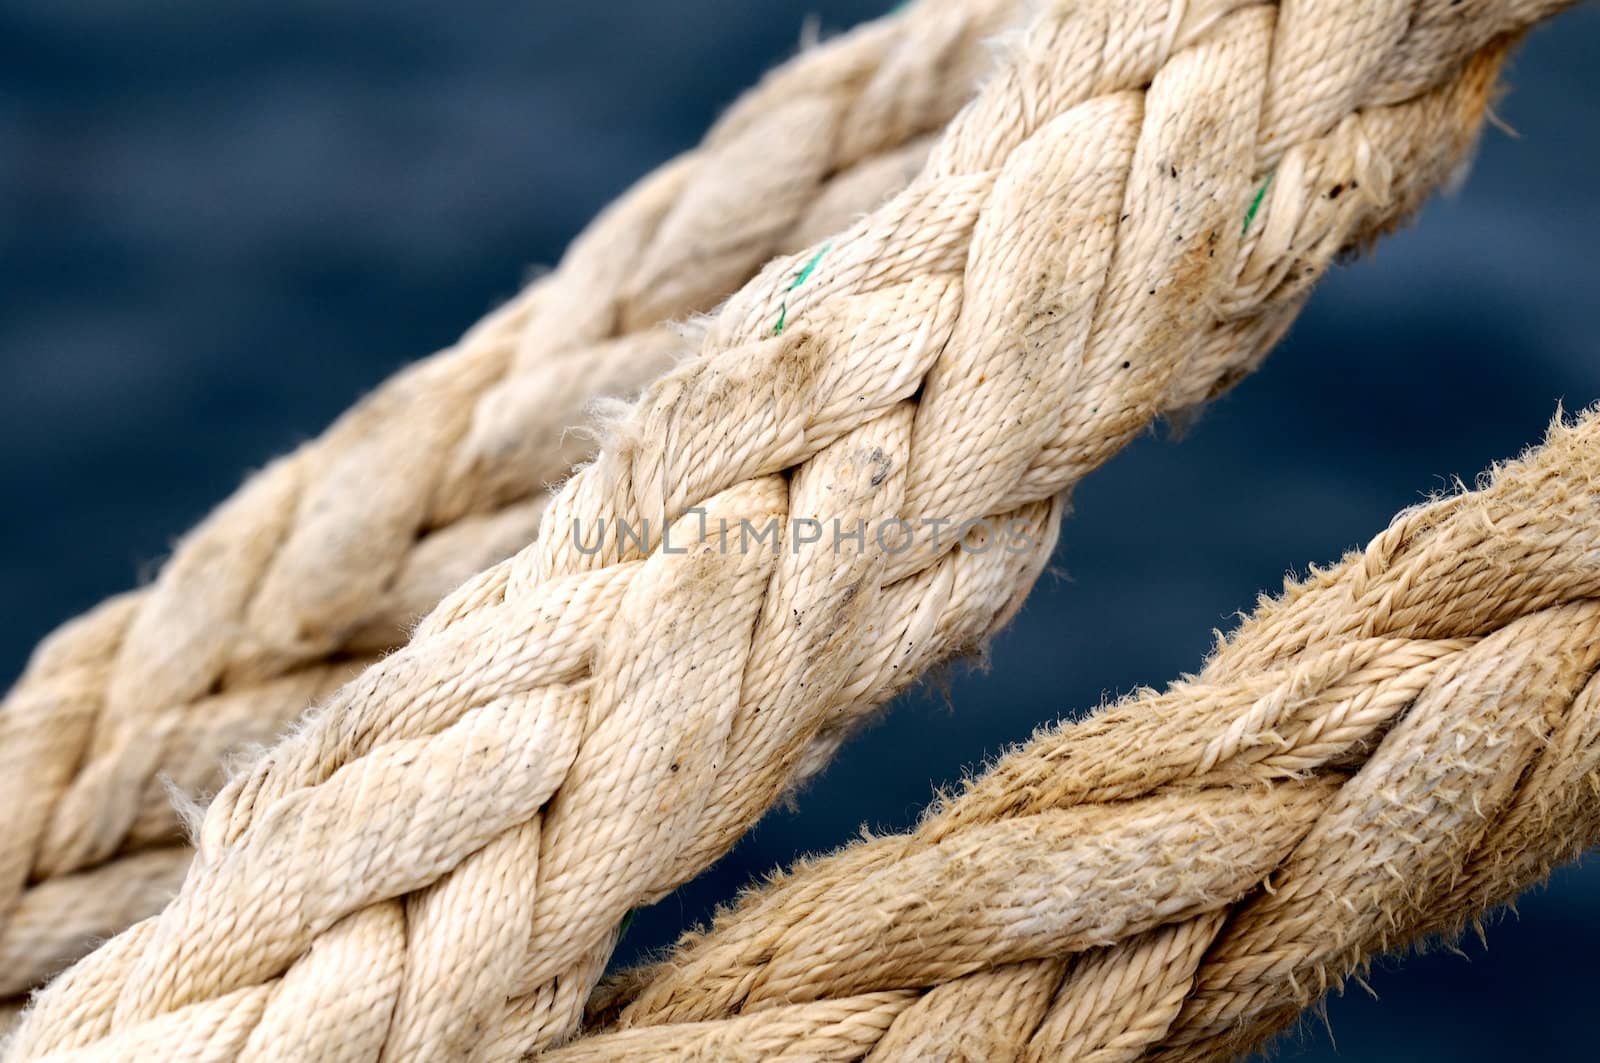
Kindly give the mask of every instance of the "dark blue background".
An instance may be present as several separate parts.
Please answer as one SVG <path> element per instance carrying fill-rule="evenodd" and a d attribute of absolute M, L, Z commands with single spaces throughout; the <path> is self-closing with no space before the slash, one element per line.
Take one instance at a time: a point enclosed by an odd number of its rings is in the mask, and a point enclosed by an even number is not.
<path fill-rule="evenodd" d="M 775 0 L 511 4 L 398 0 L 165 0 L 0 0 L 0 599 L 0 674 L 10 676 L 49 628 L 149 572 L 172 540 L 262 462 L 312 434 L 398 365 L 448 343 L 483 311 L 517 289 L 529 265 L 552 262 L 588 218 L 647 169 L 691 144 L 738 90 L 793 51 L 807 12 L 834 29 L 878 13 L 888 0 Z M 1064 576 L 1047 580 L 992 652 L 992 668 L 905 699 L 788 812 L 775 813 L 719 868 L 635 921 L 624 954 L 663 942 L 756 875 L 794 856 L 846 842 L 864 822 L 879 830 L 906 827 L 931 794 L 1046 720 L 1197 667 L 1216 628 L 1295 567 L 1333 559 L 1378 531 L 1394 511 L 1537 440 L 1559 401 L 1578 408 L 1600 397 L 1592 255 L 1600 230 L 1591 184 L 1600 142 L 1591 73 L 1600 17 L 1589 8 L 1537 33 L 1517 63 L 1500 113 L 1522 136 L 1490 132 L 1470 183 L 1365 260 L 1328 278 L 1294 333 L 1262 372 L 1212 407 L 1180 442 L 1146 437 L 1081 487 L 1058 560 Z M 1376 975 L 1377 1003 L 1358 990 L 1331 1003 L 1331 1026 L 1345 1058 L 1491 1060 L 1592 1053 L 1593 956 L 1600 954 L 1600 874 L 1567 870 L 1465 959 L 1438 953 Z M 1330 1058 L 1329 1035 L 1314 1023 L 1284 1047 L 1287 1058 Z"/>

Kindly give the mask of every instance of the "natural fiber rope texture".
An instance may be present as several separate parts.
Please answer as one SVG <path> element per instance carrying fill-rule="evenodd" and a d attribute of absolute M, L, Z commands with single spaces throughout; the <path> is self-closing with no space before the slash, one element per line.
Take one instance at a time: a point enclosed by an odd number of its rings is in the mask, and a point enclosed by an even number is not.
<path fill-rule="evenodd" d="M 554 498 L 541 540 L 450 596 L 402 649 L 340 691 L 317 717 L 223 789 L 201 825 L 197 862 L 168 910 L 109 943 L 43 992 L 11 1049 L 16 1059 L 79 1048 L 90 1054 L 302 1054 L 319 1058 L 511 1057 L 569 1034 L 627 909 L 659 896 L 715 858 L 851 722 L 935 662 L 984 638 L 1013 611 L 1050 553 L 1060 493 L 1168 407 L 1196 402 L 1254 365 L 1336 251 L 1391 226 L 1459 165 L 1476 134 L 1508 34 L 1559 3 L 1395 4 L 1378 11 L 1224 3 L 1182 8 L 1155 2 L 1048 5 L 997 76 L 956 120 L 911 188 L 825 245 L 770 267 L 707 324 L 697 358 L 650 389 L 597 459 Z M 908 550 L 720 551 L 704 527 L 803 516 L 824 522 L 988 518 L 1016 530 L 1027 551 L 917 539 Z M 590 553 L 566 529 L 673 521 L 679 553 L 611 538 Z M 1242 223 L 1259 187 L 1277 174 L 1251 226 Z"/>
<path fill-rule="evenodd" d="M 926 136 L 954 114 L 992 59 L 980 43 L 1013 16 L 1018 0 L 928 3 L 802 55 L 739 103 L 699 148 L 644 181 L 579 239 L 559 269 L 468 334 L 456 347 L 396 377 L 317 441 L 266 470 L 184 541 L 152 587 L 111 601 L 46 641 L 0 711 L 0 920 L 0 996 L 23 990 L 79 955 L 82 944 L 159 909 L 162 892 L 148 889 L 153 857 L 81 874 L 72 905 L 45 906 L 68 891 L 24 888 L 60 880 L 131 849 L 165 844 L 163 877 L 175 886 L 189 858 L 166 790 L 169 781 L 188 794 L 216 790 L 225 752 L 275 740 L 290 722 L 386 651 L 450 589 L 533 540 L 549 485 L 592 455 L 593 435 L 573 430 L 597 397 L 632 395 L 667 368 L 685 343 L 663 320 L 710 309 L 777 252 L 798 250 L 874 207 L 909 182 L 929 149 Z"/>
<path fill-rule="evenodd" d="M 549 1055 L 559 1061 L 759 1058 L 726 1047 L 755 1043 L 766 1057 L 817 1060 L 1213 1060 L 1250 1051 L 1373 956 L 1478 918 L 1600 839 L 1600 418 L 1590 415 L 1473 491 L 1403 513 L 1364 550 L 1262 605 L 1198 676 L 1038 735 L 928 816 L 914 833 L 858 843 L 755 891 L 656 968 L 627 975 L 617 988 L 623 1029 Z"/>

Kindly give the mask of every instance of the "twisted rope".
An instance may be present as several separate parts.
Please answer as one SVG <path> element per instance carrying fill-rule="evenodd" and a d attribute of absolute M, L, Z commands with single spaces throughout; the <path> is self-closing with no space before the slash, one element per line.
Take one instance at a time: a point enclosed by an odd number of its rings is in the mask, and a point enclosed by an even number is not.
<path fill-rule="evenodd" d="M 225 753 L 276 739 L 293 719 L 392 648 L 450 589 L 533 540 L 550 484 L 592 455 L 592 437 L 569 430 L 599 396 L 630 396 L 669 366 L 684 344 L 664 320 L 710 309 L 776 252 L 796 250 L 848 223 L 909 182 L 929 148 L 923 135 L 949 120 L 990 60 L 979 43 L 1013 16 L 1016 0 L 926 3 L 903 18 L 872 25 L 797 58 L 738 104 L 700 147 L 641 183 L 576 242 L 559 269 L 467 334 L 457 346 L 396 377 L 315 442 L 266 470 L 184 541 L 153 586 L 109 602 L 48 639 L 0 710 L 0 805 L 9 811 L 0 835 L 0 996 L 21 991 L 80 954 L 83 944 L 157 910 L 189 861 L 165 782 L 192 794 L 216 790 Z M 165 855 L 95 867 L 119 854 L 155 845 Z"/>
<path fill-rule="evenodd" d="M 1461 924 L 1508 900 L 1600 837 L 1600 417 L 1590 414 L 1572 428 L 1556 426 L 1543 447 L 1496 471 L 1486 487 L 1403 513 L 1365 549 L 1261 606 L 1198 676 L 1036 736 L 927 817 L 915 832 L 855 844 L 752 893 L 655 969 L 633 973 L 613 989 L 620 1029 L 550 1054 L 549 1060 L 716 1058 L 735 1031 L 777 1059 L 1214 1060 L 1246 1054 L 1373 956 Z"/>
<path fill-rule="evenodd" d="M 41 994 L 10 1049 L 14 1059 L 79 1049 L 91 1055 L 294 1052 L 318 1058 L 510 1057 L 568 1036 L 609 952 L 619 918 L 704 867 L 856 720 L 935 662 L 981 641 L 1015 610 L 1051 551 L 1062 492 L 1165 409 L 1198 401 L 1254 366 L 1336 252 L 1391 227 L 1458 166 L 1476 137 L 1505 38 L 1559 2 L 1407 3 L 1360 10 L 1227 2 L 1183 7 L 1151 2 L 1048 5 L 1002 70 L 953 123 L 913 186 L 825 245 L 771 265 L 705 326 L 698 357 L 652 386 L 597 458 L 550 503 L 545 536 L 445 599 L 404 649 L 366 671 L 220 792 L 201 823 L 196 863 L 171 906 L 88 957 Z M 990 522 L 958 543 L 917 537 L 905 549 L 719 550 L 715 528 L 798 516 L 875 527 L 901 516 Z M 617 536 L 583 547 L 597 520 L 656 526 L 650 546 Z"/>

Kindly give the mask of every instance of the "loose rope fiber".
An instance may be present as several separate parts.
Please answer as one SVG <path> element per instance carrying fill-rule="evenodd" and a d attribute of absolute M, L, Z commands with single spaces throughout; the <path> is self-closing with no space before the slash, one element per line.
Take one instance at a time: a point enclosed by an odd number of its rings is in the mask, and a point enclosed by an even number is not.
<path fill-rule="evenodd" d="M 188 861 L 166 783 L 192 794 L 216 790 L 227 751 L 272 741 L 303 711 L 405 639 L 408 628 L 456 585 L 533 540 L 550 484 L 592 455 L 593 436 L 570 430 L 597 397 L 632 396 L 670 365 L 685 343 L 664 320 L 710 309 L 779 251 L 798 251 L 903 189 L 928 153 L 928 135 L 949 120 L 994 60 L 981 43 L 1017 15 L 1018 0 L 945 0 L 867 27 L 802 55 L 741 101 L 699 148 L 646 179 L 578 240 L 559 269 L 466 335 L 456 347 L 396 377 L 315 442 L 261 473 L 181 544 L 152 587 L 111 601 L 47 639 L 0 711 L 0 918 L 0 997 L 26 989 L 171 897 Z M 114 857 L 158 845 L 163 856 Z"/>
<path fill-rule="evenodd" d="M 608 1059 L 1006 1060 L 1191 1061 L 1233 1058 L 1256 1047 L 1375 955 L 1464 925 L 1600 839 L 1600 417 L 1553 428 L 1545 446 L 1497 470 L 1482 488 L 1404 512 L 1366 548 L 1260 606 L 1197 676 L 1035 736 L 929 815 L 915 832 L 858 843 L 753 892 L 656 968 L 631 973 L 612 988 L 621 1028 L 543 1057 L 563 1063 Z"/>
<path fill-rule="evenodd" d="M 539 540 L 446 598 L 404 648 L 366 671 L 218 793 L 199 827 L 196 861 L 174 903 L 82 961 L 39 995 L 10 1049 L 11 1059 L 72 1052 L 98 1057 L 511 1058 L 570 1035 L 624 915 L 702 869 L 865 713 L 938 661 L 978 643 L 1015 611 L 1052 547 L 1063 492 L 1165 410 L 1198 402 L 1255 366 L 1336 252 L 1391 228 L 1458 168 L 1475 140 L 1509 35 L 1564 5 L 1556 0 L 1372 5 L 1126 2 L 1045 4 L 1000 71 L 952 123 L 912 187 L 830 241 L 769 266 L 703 326 L 697 357 L 652 386 L 596 458 L 551 501 Z M 895 519 L 987 520 L 1026 548 L 1002 549 L 981 529 L 958 545 L 921 536 L 902 549 L 718 550 L 718 523 L 761 525 L 796 517 L 877 527 Z M 599 520 L 657 527 L 651 547 L 617 536 L 583 548 Z"/>

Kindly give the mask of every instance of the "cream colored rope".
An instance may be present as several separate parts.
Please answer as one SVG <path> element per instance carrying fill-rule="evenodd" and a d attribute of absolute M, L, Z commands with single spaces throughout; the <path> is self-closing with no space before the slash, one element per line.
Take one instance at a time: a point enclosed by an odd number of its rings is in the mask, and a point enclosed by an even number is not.
<path fill-rule="evenodd" d="M 113 940 L 45 990 L 10 1049 L 14 1059 L 80 1048 L 88 1054 L 304 1055 L 319 1058 L 509 1057 L 567 1036 L 607 956 L 619 917 L 703 868 L 854 721 L 936 661 L 979 642 L 1014 611 L 1050 552 L 1061 493 L 1166 409 L 1199 401 L 1256 364 L 1336 251 L 1391 227 L 1461 163 L 1476 135 L 1508 35 L 1561 3 L 1322 5 L 1107 3 L 1048 4 L 997 75 L 952 124 L 912 187 L 825 245 L 771 265 L 703 327 L 696 358 L 649 389 L 593 463 L 553 499 L 540 540 L 445 599 L 407 646 L 342 688 L 310 723 L 228 783 L 204 816 L 195 866 L 166 912 Z M 876 526 L 895 518 L 991 521 L 958 545 L 919 535 L 906 550 L 719 550 L 715 528 L 794 517 Z M 595 553 L 581 546 L 598 520 L 672 524 L 677 551 L 607 537 Z"/>
<path fill-rule="evenodd" d="M 214 792 L 226 752 L 275 740 L 295 717 L 403 640 L 409 627 L 453 587 L 533 540 L 550 484 L 593 455 L 594 434 L 571 430 L 600 397 L 630 397 L 669 366 L 686 344 L 664 320 L 710 309 L 777 252 L 796 250 L 842 226 L 906 186 L 928 151 L 927 134 L 947 121 L 993 61 L 980 43 L 1014 16 L 1018 0 L 943 0 L 862 29 L 796 59 L 743 99 L 697 149 L 642 182 L 577 241 L 560 268 L 469 333 L 456 347 L 396 377 L 319 439 L 260 475 L 184 541 L 152 587 L 109 602 L 46 641 L 0 711 L 0 921 L 0 996 L 26 989 L 79 954 L 83 943 L 157 910 L 166 891 L 150 888 L 153 873 L 175 886 L 188 860 L 165 784 L 190 793 Z M 87 868 L 155 844 L 164 856 Z M 76 879 L 93 886 L 69 891 L 41 886 Z"/>
<path fill-rule="evenodd" d="M 1198 676 L 1038 735 L 929 816 L 915 832 L 856 844 L 754 892 L 653 970 L 632 973 L 615 988 L 623 1029 L 551 1054 L 550 1060 L 741 1058 L 712 1049 L 736 1038 L 788 1059 L 1216 1060 L 1247 1053 L 1373 956 L 1476 919 L 1600 838 L 1600 419 L 1591 414 L 1476 490 L 1404 513 L 1366 549 L 1260 607 Z"/>

